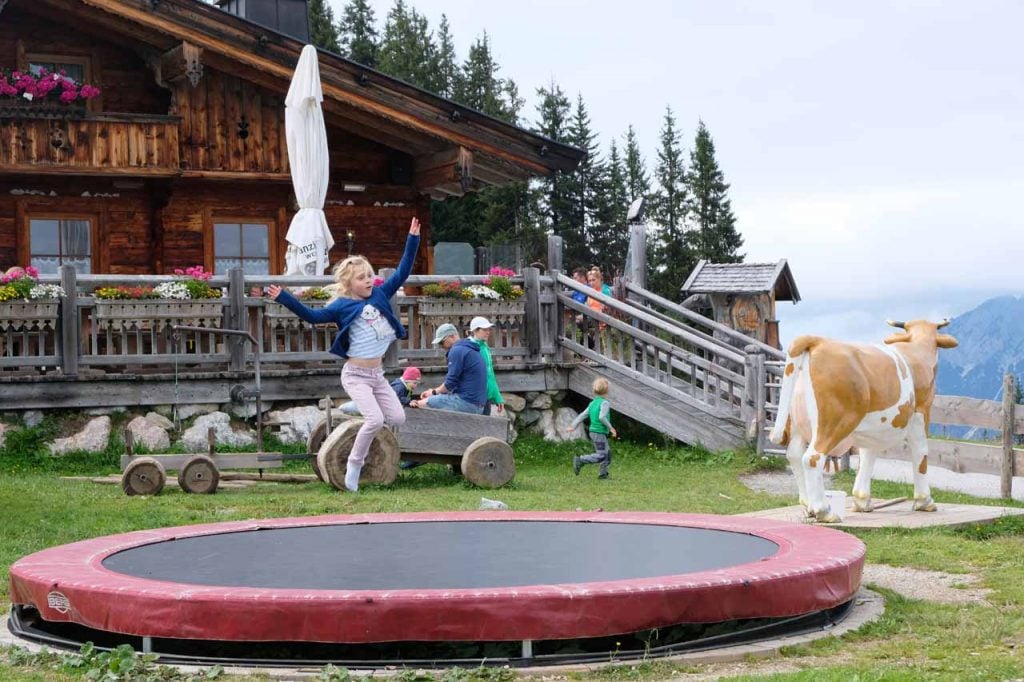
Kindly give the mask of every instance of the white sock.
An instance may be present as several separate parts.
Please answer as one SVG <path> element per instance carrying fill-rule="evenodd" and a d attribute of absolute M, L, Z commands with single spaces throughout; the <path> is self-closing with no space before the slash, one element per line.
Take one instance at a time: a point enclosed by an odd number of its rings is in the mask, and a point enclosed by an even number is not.
<path fill-rule="evenodd" d="M 348 491 L 353 492 L 358 491 L 358 487 L 362 466 L 363 465 L 354 465 L 348 462 L 345 477 L 345 486 Z"/>

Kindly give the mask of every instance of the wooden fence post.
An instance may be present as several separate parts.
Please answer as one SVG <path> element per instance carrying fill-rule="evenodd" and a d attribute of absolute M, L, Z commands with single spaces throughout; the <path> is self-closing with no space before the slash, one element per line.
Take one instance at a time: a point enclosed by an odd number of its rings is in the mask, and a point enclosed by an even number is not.
<path fill-rule="evenodd" d="M 766 414 L 765 406 L 766 386 L 767 379 L 765 365 L 765 357 L 762 350 L 759 346 L 751 344 L 745 347 L 744 379 L 744 399 L 741 406 L 741 415 L 744 423 L 748 428 L 748 439 L 758 455 L 763 454 L 765 446 L 765 436 Z"/>
<path fill-rule="evenodd" d="M 1003 408 L 1002 441 L 1003 453 L 1000 486 L 1001 497 L 1005 499 L 1012 499 L 1012 482 L 1014 470 L 1015 410 L 1016 385 L 1014 376 L 1009 373 L 1004 375 L 1003 390 Z"/>
<path fill-rule="evenodd" d="M 396 369 L 399 363 L 399 345 L 400 341 L 391 344 L 385 354 L 383 360 L 383 367 L 385 372 Z M 392 311 L 396 318 L 400 318 L 396 293 L 390 300 Z M 395 268 L 385 268 L 379 271 L 379 276 L 386 280 L 395 272 Z"/>
<path fill-rule="evenodd" d="M 61 299 L 60 312 L 60 344 L 57 350 L 58 356 L 58 362 L 64 375 L 70 377 L 76 377 L 78 372 L 80 348 L 80 318 L 78 305 L 77 274 L 75 268 L 70 265 L 61 265 L 59 269 L 61 282 L 64 293 Z"/>
<path fill-rule="evenodd" d="M 547 248 L 547 269 L 549 272 L 554 271 L 564 272 L 563 261 L 563 237 L 552 235 L 548 237 Z"/>
<path fill-rule="evenodd" d="M 523 268 L 525 305 L 524 326 L 526 344 L 529 357 L 532 362 L 538 362 L 541 358 L 541 342 L 542 320 L 540 298 L 540 272 L 538 268 L 532 267 Z"/>
<path fill-rule="evenodd" d="M 246 331 L 248 327 L 248 321 L 245 308 L 245 297 L 244 272 L 242 268 L 238 267 L 229 269 L 228 276 L 228 307 L 226 325 L 227 329 Z M 238 372 L 245 370 L 246 352 L 246 341 L 242 338 L 235 335 L 228 335 L 226 341 L 230 356 L 230 371 Z"/>
<path fill-rule="evenodd" d="M 635 224 L 630 226 L 630 241 L 629 252 L 630 258 L 627 264 L 627 276 L 634 285 L 646 289 L 646 273 L 647 269 L 646 256 L 646 226 L 642 224 Z"/>

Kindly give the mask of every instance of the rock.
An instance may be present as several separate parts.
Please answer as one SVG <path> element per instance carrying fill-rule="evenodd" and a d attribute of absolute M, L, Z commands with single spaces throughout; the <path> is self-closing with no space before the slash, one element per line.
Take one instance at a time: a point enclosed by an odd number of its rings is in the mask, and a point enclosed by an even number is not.
<path fill-rule="evenodd" d="M 525 427 L 535 423 L 541 418 L 541 412 L 533 409 L 525 409 L 516 416 L 521 427 Z"/>
<path fill-rule="evenodd" d="M 22 413 L 22 420 L 26 427 L 34 427 L 39 425 L 43 420 L 43 413 L 38 410 L 28 410 Z"/>
<path fill-rule="evenodd" d="M 565 400 L 567 393 L 565 390 L 558 390 L 553 393 L 553 398 L 556 403 L 560 403 Z"/>
<path fill-rule="evenodd" d="M 554 413 L 554 423 L 558 433 L 562 440 L 587 439 L 587 433 L 583 422 L 574 428 L 571 433 L 566 433 L 565 429 L 570 428 L 578 413 L 571 408 L 565 407 L 560 407 Z"/>
<path fill-rule="evenodd" d="M 173 422 L 166 416 L 160 413 L 154 412 L 150 412 L 145 415 L 145 419 L 155 425 L 165 430 L 170 430 L 174 428 Z"/>
<path fill-rule="evenodd" d="M 522 397 L 516 394 L 508 393 L 502 393 L 502 396 L 505 401 L 506 409 L 516 412 L 521 412 L 526 406 L 526 400 Z"/>
<path fill-rule="evenodd" d="M 557 399 L 559 395 L 559 393 L 563 392 L 557 389 L 548 389 L 544 391 L 544 393 L 552 397 Z"/>
<path fill-rule="evenodd" d="M 153 452 L 166 451 L 170 446 L 170 439 L 165 429 L 145 417 L 136 417 L 128 424 L 127 428 L 131 433 L 136 444 L 143 447 L 148 451 Z"/>
<path fill-rule="evenodd" d="M 58 438 L 48 446 L 52 455 L 62 455 L 72 451 L 101 452 L 107 449 L 111 428 L 111 421 L 109 416 L 100 416 L 89 421 L 81 432 L 67 438 Z"/>
<path fill-rule="evenodd" d="M 0 422 L 0 448 L 4 447 L 5 440 L 6 438 L 6 434 L 11 427 L 7 423 Z"/>
<path fill-rule="evenodd" d="M 518 436 L 518 431 L 512 426 L 509 430 L 509 443 L 512 444 L 517 440 Z"/>
<path fill-rule="evenodd" d="M 255 435 L 250 431 L 234 431 L 231 426 L 229 415 L 224 412 L 215 412 L 198 417 L 192 426 L 184 432 L 181 442 L 188 452 L 198 453 L 208 451 L 207 433 L 209 428 L 214 428 L 214 441 L 216 445 L 249 446 L 255 444 Z"/>
<path fill-rule="evenodd" d="M 305 443 L 315 425 L 325 417 L 323 411 L 313 406 L 301 406 L 285 410 L 270 412 L 267 416 L 269 420 L 281 423 L 278 439 L 284 444 Z"/>
<path fill-rule="evenodd" d="M 546 410 L 541 413 L 541 416 L 534 429 L 543 436 L 544 440 L 555 442 L 561 441 L 561 436 L 557 433 L 554 421 L 554 414 L 551 410 Z"/>
<path fill-rule="evenodd" d="M 526 402 L 530 402 L 534 400 L 540 393 L 535 391 L 531 391 L 525 393 L 524 397 Z"/>
<path fill-rule="evenodd" d="M 325 411 L 329 403 L 333 407 L 339 407 L 343 402 L 347 402 L 347 399 L 341 399 L 323 398 L 318 401 L 318 408 Z"/>
<path fill-rule="evenodd" d="M 230 403 L 223 404 L 220 411 L 225 412 L 232 416 L 244 419 L 252 418 L 256 416 L 256 404 L 255 400 L 246 400 L 244 404 Z M 273 407 L 273 403 L 269 401 L 262 401 L 261 406 L 264 413 L 268 412 Z"/>
<path fill-rule="evenodd" d="M 174 405 L 157 405 L 153 407 L 153 411 L 162 416 L 169 418 L 173 418 Z"/>
<path fill-rule="evenodd" d="M 530 407 L 535 409 L 544 410 L 549 410 L 552 406 L 552 397 L 545 393 L 540 394 L 530 402 Z"/>
<path fill-rule="evenodd" d="M 218 411 L 218 404 L 184 404 L 177 407 L 178 420 L 183 421 L 197 415 L 207 415 Z"/>
<path fill-rule="evenodd" d="M 126 406 L 109 406 L 107 407 L 95 407 L 84 410 L 84 414 L 92 416 L 100 416 L 126 412 Z"/>

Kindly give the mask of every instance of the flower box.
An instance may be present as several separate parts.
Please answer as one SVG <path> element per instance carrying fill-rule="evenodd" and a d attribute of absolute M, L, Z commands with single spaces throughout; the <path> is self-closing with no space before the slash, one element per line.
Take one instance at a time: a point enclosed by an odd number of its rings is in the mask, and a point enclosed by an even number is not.
<path fill-rule="evenodd" d="M 49 119 L 62 120 L 83 118 L 86 111 L 85 104 L 66 104 L 53 100 L 32 101 L 21 99 L 2 99 L 0 103 L 0 119 Z"/>
<path fill-rule="evenodd" d="M 99 322 L 117 325 L 141 324 L 148 321 L 159 321 L 165 324 L 180 324 L 192 326 L 221 327 L 223 321 L 224 307 L 224 299 L 162 299 L 118 300 L 96 299 L 93 319 Z"/>
<path fill-rule="evenodd" d="M 522 323 L 525 311 L 525 302 L 522 298 L 515 300 L 459 299 L 422 297 L 418 301 L 418 314 L 424 318 L 445 318 L 442 322 L 451 322 L 459 326 L 466 326 L 474 316 L 485 316 L 493 323 L 518 325 Z"/>
<path fill-rule="evenodd" d="M 13 300 L 0 302 L 0 331 L 38 331 L 54 329 L 57 316 L 58 300 Z"/>

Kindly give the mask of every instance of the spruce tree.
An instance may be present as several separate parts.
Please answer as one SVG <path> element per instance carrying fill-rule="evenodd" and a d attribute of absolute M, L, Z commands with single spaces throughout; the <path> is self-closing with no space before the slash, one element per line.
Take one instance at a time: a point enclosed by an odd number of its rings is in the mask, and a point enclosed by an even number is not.
<path fill-rule="evenodd" d="M 740 262 L 744 256 L 738 252 L 744 241 L 735 226 L 735 219 L 727 193 L 729 188 L 716 160 L 714 143 L 704 123 L 700 120 L 690 158 L 690 167 L 686 175 L 689 212 L 693 222 L 693 230 L 689 233 L 692 248 L 697 258 L 719 263 Z"/>
<path fill-rule="evenodd" d="M 450 99 L 454 99 L 461 86 L 461 74 L 458 64 L 454 41 L 446 15 L 442 14 L 437 34 L 437 44 L 436 67 L 439 88 L 437 94 Z"/>
<path fill-rule="evenodd" d="M 650 193 L 650 183 L 646 167 L 633 126 L 629 125 L 627 132 L 625 154 L 625 179 L 627 196 L 630 202 L 640 198 L 647 198 Z"/>
<path fill-rule="evenodd" d="M 504 99 L 504 83 L 497 75 L 499 68 L 493 58 L 488 37 L 486 31 L 470 48 L 467 58 L 463 66 L 460 87 L 456 92 L 456 100 L 487 114 L 503 120 L 509 120 L 511 112 Z"/>
<path fill-rule="evenodd" d="M 546 229 L 555 235 L 565 237 L 570 230 L 571 198 L 568 191 L 566 174 L 556 170 L 539 182 L 539 195 L 540 209 Z M 569 100 L 559 86 L 552 81 L 547 88 L 537 88 L 537 94 L 540 100 L 537 107 L 539 121 L 535 132 L 557 142 L 567 142 L 568 127 L 571 109 Z M 567 268 L 577 266 L 565 257 L 563 265 Z"/>
<path fill-rule="evenodd" d="M 566 175 L 566 190 L 570 203 L 567 230 L 562 233 L 564 244 L 564 261 L 576 265 L 594 263 L 596 250 L 593 237 L 596 205 L 603 173 L 597 141 L 597 135 L 593 132 L 591 122 L 581 94 L 578 94 L 575 108 L 567 127 L 566 142 L 586 152 L 586 156 L 578 165 L 574 172 Z"/>
<path fill-rule="evenodd" d="M 336 53 L 340 53 L 339 38 L 338 30 L 335 24 L 335 18 L 331 7 L 326 0 L 310 0 L 308 7 L 308 14 L 310 30 L 310 41 L 315 46 Z"/>
<path fill-rule="evenodd" d="M 625 268 L 625 261 L 629 240 L 629 231 L 626 218 L 630 200 L 627 194 L 625 166 L 614 139 L 611 143 L 608 159 L 604 165 L 600 177 L 599 191 L 595 198 L 594 224 L 591 229 L 594 262 L 599 265 L 609 281 Z"/>
<path fill-rule="evenodd" d="M 656 230 L 653 246 L 649 251 L 651 267 L 650 289 L 672 301 L 678 300 L 680 288 L 691 271 L 696 261 L 686 235 L 686 213 L 687 201 L 685 181 L 685 170 L 679 134 L 671 108 L 667 108 L 661 132 L 655 176 L 657 184 L 650 201 L 650 216 Z"/>
<path fill-rule="evenodd" d="M 415 9 L 407 6 L 404 0 L 395 0 L 395 4 L 388 13 L 379 49 L 377 68 L 383 72 L 413 85 L 434 91 L 437 85 L 438 77 L 434 67 L 436 63 L 436 51 L 426 18 L 418 13 Z"/>
<path fill-rule="evenodd" d="M 377 68 L 379 48 L 379 36 L 376 26 L 376 20 L 374 11 L 367 0 L 350 0 L 345 6 L 340 20 L 338 33 L 341 50 L 341 54 L 351 60 L 371 68 Z"/>

